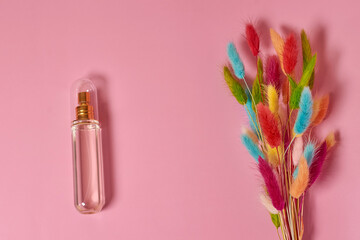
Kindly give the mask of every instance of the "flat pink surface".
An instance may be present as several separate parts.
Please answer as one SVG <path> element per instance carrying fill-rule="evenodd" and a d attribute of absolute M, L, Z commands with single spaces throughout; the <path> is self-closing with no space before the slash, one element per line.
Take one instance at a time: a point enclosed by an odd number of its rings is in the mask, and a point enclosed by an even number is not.
<path fill-rule="evenodd" d="M 254 75 L 254 61 L 244 43 L 243 33 L 245 23 L 250 19 L 260 27 L 264 54 L 272 53 L 267 29 L 271 26 L 283 34 L 305 27 L 318 54 L 317 83 L 322 92 L 331 92 L 331 114 L 317 132 L 321 137 L 331 130 L 340 130 L 340 143 L 327 163 L 324 174 L 311 190 L 307 198 L 305 239 L 360 239 L 360 204 L 360 179 L 359 110 L 357 106 L 360 86 L 359 53 L 360 34 L 356 25 L 360 20 L 357 1 L 320 1 L 216 0 L 204 1 L 196 0 L 72 1 L 41 1 L 0 0 L 0 109 L 1 113 L 0 138 L 0 240 L 34 239 L 39 240 L 58 239 L 187 240 L 278 239 L 268 214 L 257 200 L 261 181 L 255 165 L 238 139 L 242 125 L 247 124 L 245 113 L 229 93 L 222 78 L 221 68 L 226 61 L 226 45 L 229 40 L 235 41 L 244 59 L 250 77 Z M 81 215 L 74 209 L 70 131 L 69 89 L 73 81 L 81 76 L 92 76 L 100 90 L 100 112 L 104 133 L 105 164 L 107 205 L 99 215 Z"/>

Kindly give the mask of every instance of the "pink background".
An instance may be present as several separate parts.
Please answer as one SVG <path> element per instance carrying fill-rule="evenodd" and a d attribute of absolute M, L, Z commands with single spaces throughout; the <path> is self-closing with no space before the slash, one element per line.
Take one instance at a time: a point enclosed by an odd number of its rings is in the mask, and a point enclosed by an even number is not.
<path fill-rule="evenodd" d="M 325 173 L 312 189 L 307 198 L 305 239 L 360 239 L 359 223 L 360 171 L 359 124 L 359 112 L 355 104 L 358 100 L 360 83 L 359 60 L 360 33 L 355 24 L 360 21 L 357 1 L 319 1 L 217 0 L 205 1 L 193 0 L 75 1 L 71 0 L 53 1 L 0 0 L 0 108 L 1 114 L 0 137 L 0 239 L 88 239 L 161 240 L 278 239 L 267 212 L 257 200 L 261 182 L 256 167 L 239 140 L 242 125 L 247 124 L 245 113 L 230 95 L 222 78 L 221 68 L 226 61 L 226 43 L 231 40 L 235 41 L 245 61 L 249 77 L 254 76 L 254 61 L 244 43 L 243 32 L 245 23 L 252 20 L 261 30 L 263 54 L 272 53 L 267 29 L 271 26 L 283 34 L 305 28 L 318 55 L 317 82 L 321 92 L 331 92 L 331 114 L 317 132 L 321 137 L 331 130 L 339 130 L 340 143 L 325 167 Z M 101 213 L 96 215 L 80 215 L 73 206 L 72 163 L 71 156 L 69 90 L 73 81 L 81 76 L 92 76 L 100 90 L 101 109 L 100 114 L 104 132 L 105 165 L 107 205 Z"/>

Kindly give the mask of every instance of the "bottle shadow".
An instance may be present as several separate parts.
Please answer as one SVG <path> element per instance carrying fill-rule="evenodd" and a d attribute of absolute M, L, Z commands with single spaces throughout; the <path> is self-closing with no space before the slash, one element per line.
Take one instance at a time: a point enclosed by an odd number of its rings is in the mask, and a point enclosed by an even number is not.
<path fill-rule="evenodd" d="M 105 204 L 104 209 L 108 208 L 112 203 L 115 195 L 114 176 L 114 159 L 113 148 L 112 119 L 107 97 L 108 93 L 108 80 L 103 74 L 94 73 L 89 75 L 89 77 L 94 83 L 97 88 L 98 96 L 97 95 L 99 108 L 98 110 L 100 125 L 102 129 L 102 141 L 103 161 L 104 177 L 105 199 Z"/>

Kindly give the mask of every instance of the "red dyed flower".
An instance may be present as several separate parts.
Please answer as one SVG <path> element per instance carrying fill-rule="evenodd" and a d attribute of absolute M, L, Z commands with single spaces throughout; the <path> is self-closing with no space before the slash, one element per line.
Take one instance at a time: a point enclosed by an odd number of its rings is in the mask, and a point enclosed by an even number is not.
<path fill-rule="evenodd" d="M 294 35 L 295 34 L 290 34 L 286 39 L 284 46 L 283 59 L 283 61 L 284 69 L 287 74 L 291 74 L 293 71 L 295 67 L 297 62 L 298 50 L 296 39 Z"/>
<path fill-rule="evenodd" d="M 258 55 L 259 51 L 259 37 L 253 25 L 251 24 L 247 24 L 246 27 L 246 36 L 247 42 L 253 55 L 256 56 Z"/>
<path fill-rule="evenodd" d="M 276 55 L 272 55 L 274 56 L 269 56 L 267 59 L 265 69 L 265 83 L 273 85 L 278 91 L 280 87 L 280 66 L 278 58 Z"/>
<path fill-rule="evenodd" d="M 261 103 L 260 102 L 257 106 L 258 116 L 260 125 L 265 138 L 268 143 L 272 148 L 276 147 L 280 145 L 282 140 L 279 128 L 279 123 L 268 107 Z"/>

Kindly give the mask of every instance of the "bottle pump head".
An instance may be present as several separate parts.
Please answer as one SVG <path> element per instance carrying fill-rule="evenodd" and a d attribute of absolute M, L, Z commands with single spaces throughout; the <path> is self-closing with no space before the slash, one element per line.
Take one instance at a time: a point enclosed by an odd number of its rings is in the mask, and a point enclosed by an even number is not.
<path fill-rule="evenodd" d="M 79 93 L 78 94 L 78 104 L 79 104 L 76 108 L 76 120 L 85 120 L 94 119 L 94 115 L 93 106 L 90 105 L 90 93 L 88 92 L 81 92 Z"/>
<path fill-rule="evenodd" d="M 77 80 L 73 85 L 71 92 L 71 119 L 76 121 L 81 120 L 98 120 L 98 113 L 97 94 L 97 90 L 95 86 L 91 80 L 85 78 Z"/>

